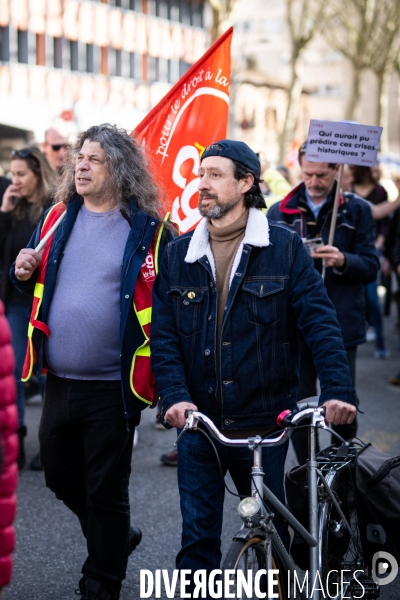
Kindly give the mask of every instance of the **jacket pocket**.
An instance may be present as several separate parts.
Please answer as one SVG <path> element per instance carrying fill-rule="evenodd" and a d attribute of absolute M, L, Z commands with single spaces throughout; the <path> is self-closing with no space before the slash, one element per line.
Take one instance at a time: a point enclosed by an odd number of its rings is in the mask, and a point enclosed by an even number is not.
<path fill-rule="evenodd" d="M 186 336 L 190 336 L 194 335 L 200 331 L 202 327 L 201 319 L 204 302 L 204 290 L 196 288 L 191 288 L 183 289 L 175 288 L 168 292 L 172 298 L 174 308 L 174 312 L 176 320 L 176 325 L 178 333 Z"/>
<path fill-rule="evenodd" d="M 242 290 L 245 298 L 247 317 L 250 322 L 267 327 L 281 318 L 283 307 L 283 297 L 284 283 L 283 279 L 260 279 L 244 280 Z"/>

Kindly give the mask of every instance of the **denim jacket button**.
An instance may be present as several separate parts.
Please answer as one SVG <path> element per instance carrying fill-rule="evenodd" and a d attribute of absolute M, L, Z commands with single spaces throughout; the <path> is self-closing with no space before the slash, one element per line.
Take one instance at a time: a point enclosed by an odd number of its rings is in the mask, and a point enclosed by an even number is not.
<path fill-rule="evenodd" d="M 209 315 L 208 317 L 208 321 L 211 321 L 212 319 L 212 315 Z"/>
<path fill-rule="evenodd" d="M 210 350 L 208 349 L 206 349 L 204 353 L 207 357 L 208 356 L 210 355 Z"/>
<path fill-rule="evenodd" d="M 189 305 L 189 301 L 188 300 L 184 300 L 183 303 L 185 305 Z"/>

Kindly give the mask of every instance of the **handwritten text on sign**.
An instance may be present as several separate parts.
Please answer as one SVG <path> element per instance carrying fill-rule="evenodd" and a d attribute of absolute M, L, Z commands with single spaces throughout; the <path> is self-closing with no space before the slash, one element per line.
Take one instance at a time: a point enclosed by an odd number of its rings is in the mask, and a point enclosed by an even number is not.
<path fill-rule="evenodd" d="M 353 123 L 311 120 L 310 125 L 307 143 L 306 160 L 317 162 L 342 163 L 346 164 L 367 166 L 371 167 L 375 165 L 379 148 L 382 127 L 362 125 Z"/>

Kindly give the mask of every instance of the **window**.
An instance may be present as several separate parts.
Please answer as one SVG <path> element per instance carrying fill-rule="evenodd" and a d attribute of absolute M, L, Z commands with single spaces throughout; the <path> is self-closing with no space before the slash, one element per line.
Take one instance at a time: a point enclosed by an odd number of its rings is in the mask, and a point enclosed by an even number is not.
<path fill-rule="evenodd" d="M 169 63 L 169 82 L 171 83 L 175 83 L 179 80 L 180 74 L 180 70 L 179 59 L 173 59 L 168 61 Z"/>
<path fill-rule="evenodd" d="M 79 55 L 78 42 L 76 41 L 70 41 L 70 69 L 73 71 L 78 71 L 79 69 Z"/>
<path fill-rule="evenodd" d="M 134 69 L 133 67 L 134 78 L 137 80 L 143 80 L 144 78 L 144 64 L 143 55 L 137 52 L 135 53 L 131 53 L 131 56 L 133 56 L 133 63 Z"/>
<path fill-rule="evenodd" d="M 168 82 L 169 80 L 169 64 L 168 66 L 169 61 L 167 59 L 159 57 L 158 62 L 158 78 L 157 76 L 158 81 L 163 82 Z"/>
<path fill-rule="evenodd" d="M 157 59 L 153 57 L 149 56 L 147 58 L 147 80 L 152 83 L 153 82 L 157 81 Z"/>
<path fill-rule="evenodd" d="M 19 63 L 28 63 L 28 31 L 24 31 L 18 30 L 17 33 L 17 49 L 18 47 L 17 55 L 17 59 Z"/>
<path fill-rule="evenodd" d="M 156 7 L 156 14 L 161 18 L 168 19 L 168 3 L 164 1 L 161 0 L 157 0 Z"/>
<path fill-rule="evenodd" d="M 89 73 L 94 73 L 94 48 L 93 44 L 86 44 L 86 72 Z"/>
<path fill-rule="evenodd" d="M 147 14 L 148 14 L 152 16 L 156 16 L 156 0 L 147 0 Z"/>
<path fill-rule="evenodd" d="M 190 65 L 183 60 L 179 60 L 179 77 L 178 79 L 184 75 L 190 67 Z"/>
<path fill-rule="evenodd" d="M 121 76 L 127 78 L 131 77 L 130 76 L 130 57 L 129 53 L 124 50 L 120 50 L 121 58 Z"/>
<path fill-rule="evenodd" d="M 61 38 L 53 38 L 54 54 L 54 67 L 57 68 L 62 68 L 63 64 L 62 59 L 63 39 Z"/>
<path fill-rule="evenodd" d="M 180 0 L 180 22 L 189 25 L 191 24 L 191 8 L 187 1 L 188 0 Z"/>
<path fill-rule="evenodd" d="M 179 4 L 178 5 L 179 0 L 170 0 L 169 17 L 171 20 L 179 22 L 180 13 Z"/>
<path fill-rule="evenodd" d="M 4 27 L 0 27 L 0 60 L 6 62 L 10 61 L 10 37 L 9 26 Z"/>

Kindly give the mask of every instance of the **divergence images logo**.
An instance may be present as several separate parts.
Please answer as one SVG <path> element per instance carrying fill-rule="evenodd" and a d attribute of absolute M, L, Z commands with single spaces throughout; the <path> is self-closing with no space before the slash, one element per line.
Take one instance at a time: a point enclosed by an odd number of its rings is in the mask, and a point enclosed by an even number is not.
<path fill-rule="evenodd" d="M 398 573 L 398 564 L 394 556 L 389 553 L 382 551 L 380 551 L 375 553 L 372 559 L 372 575 L 374 582 L 380 585 L 386 585 L 392 582 L 396 577 Z"/>

